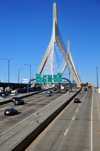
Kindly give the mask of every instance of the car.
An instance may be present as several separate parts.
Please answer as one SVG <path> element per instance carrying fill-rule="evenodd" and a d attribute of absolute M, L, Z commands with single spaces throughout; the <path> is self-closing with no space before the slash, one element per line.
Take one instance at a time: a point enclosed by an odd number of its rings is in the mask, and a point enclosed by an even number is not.
<path fill-rule="evenodd" d="M 84 91 L 87 91 L 87 88 L 84 88 Z"/>
<path fill-rule="evenodd" d="M 12 115 L 17 114 L 17 110 L 14 108 L 8 108 L 4 111 L 4 115 Z"/>
<path fill-rule="evenodd" d="M 50 92 L 51 93 L 52 93 L 51 89 Z"/>
<path fill-rule="evenodd" d="M 18 95 L 18 91 L 16 90 L 12 90 L 10 96 Z"/>
<path fill-rule="evenodd" d="M 57 89 L 57 87 L 56 87 L 52 90 L 56 91 Z"/>
<path fill-rule="evenodd" d="M 80 103 L 80 99 L 79 98 L 75 98 L 74 101 L 74 103 Z"/>
<path fill-rule="evenodd" d="M 15 100 L 19 100 L 21 98 L 17 97 L 13 97 L 12 100 L 13 103 Z"/>
<path fill-rule="evenodd" d="M 57 92 L 60 92 L 60 89 L 58 87 Z"/>
<path fill-rule="evenodd" d="M 7 96 L 1 96 L 0 99 L 8 98 L 7 97 Z"/>
<path fill-rule="evenodd" d="M 24 99 L 23 101 L 20 97 L 18 100 L 17 98 L 14 102 L 14 105 L 19 105 L 24 104 Z"/>
<path fill-rule="evenodd" d="M 51 96 L 51 93 L 49 92 L 47 92 L 46 96 Z"/>
<path fill-rule="evenodd" d="M 65 87 L 65 91 L 68 91 L 70 89 L 66 88 Z"/>

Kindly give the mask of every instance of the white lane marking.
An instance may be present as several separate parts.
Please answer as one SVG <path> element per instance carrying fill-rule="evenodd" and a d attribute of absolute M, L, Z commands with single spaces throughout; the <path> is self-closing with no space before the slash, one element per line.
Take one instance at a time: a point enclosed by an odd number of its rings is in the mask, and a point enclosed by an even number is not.
<path fill-rule="evenodd" d="M 91 137 L 91 151 L 93 151 L 93 104 L 94 92 L 94 88 L 93 91 L 92 99 L 91 112 L 91 135 L 90 133 Z"/>
<path fill-rule="evenodd" d="M 64 136 L 67 134 L 68 130 L 67 128 L 64 134 Z"/>
<path fill-rule="evenodd" d="M 78 109 L 75 111 L 78 112 Z"/>
<path fill-rule="evenodd" d="M 72 119 L 73 121 L 75 119 L 75 115 Z"/>

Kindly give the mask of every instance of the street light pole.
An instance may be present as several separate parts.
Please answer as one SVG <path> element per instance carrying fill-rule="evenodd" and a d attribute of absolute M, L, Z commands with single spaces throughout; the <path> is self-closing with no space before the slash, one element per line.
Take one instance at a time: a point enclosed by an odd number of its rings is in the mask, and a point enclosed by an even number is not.
<path fill-rule="evenodd" d="M 31 79 L 31 66 L 34 65 L 38 65 L 36 64 L 23 64 L 25 65 L 29 65 L 30 67 L 30 81 Z"/>
<path fill-rule="evenodd" d="M 98 92 L 98 65 L 97 67 L 97 94 Z"/>
<path fill-rule="evenodd" d="M 18 84 L 19 82 L 19 71 L 23 69 L 24 68 L 20 68 L 18 71 Z"/>
<path fill-rule="evenodd" d="M 9 75 L 10 77 L 9 71 L 10 73 L 9 64 L 10 58 L 8 61 L 8 88 L 9 86 L 10 80 Z"/>
<path fill-rule="evenodd" d="M 31 79 L 31 66 L 33 65 L 30 65 L 30 81 Z"/>
<path fill-rule="evenodd" d="M 4 83 L 5 81 L 5 73 L 3 71 L 4 77 Z"/>
<path fill-rule="evenodd" d="M 8 86 L 9 88 L 10 78 L 10 72 L 9 61 L 13 59 L 18 59 L 16 58 L 4 59 L 1 58 L 0 60 L 7 60 L 8 62 Z"/>

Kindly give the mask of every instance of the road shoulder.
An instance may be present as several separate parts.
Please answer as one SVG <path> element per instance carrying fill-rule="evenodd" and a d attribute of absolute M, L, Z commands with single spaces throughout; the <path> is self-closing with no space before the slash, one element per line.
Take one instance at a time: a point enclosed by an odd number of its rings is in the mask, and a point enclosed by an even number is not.
<path fill-rule="evenodd" d="M 100 110 L 98 104 L 99 106 L 100 100 L 100 96 L 98 99 L 97 91 L 96 93 L 94 88 L 94 92 L 93 105 L 93 151 L 99 151 L 100 149 L 100 122 L 99 115 L 100 113 L 99 112 Z"/>

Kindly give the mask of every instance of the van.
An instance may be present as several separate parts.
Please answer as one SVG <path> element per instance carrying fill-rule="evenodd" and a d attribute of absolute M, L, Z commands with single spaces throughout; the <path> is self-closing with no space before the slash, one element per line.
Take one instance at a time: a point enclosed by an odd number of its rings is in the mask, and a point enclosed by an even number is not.
<path fill-rule="evenodd" d="M 18 91 L 16 90 L 12 90 L 10 95 L 13 96 L 18 95 Z"/>

